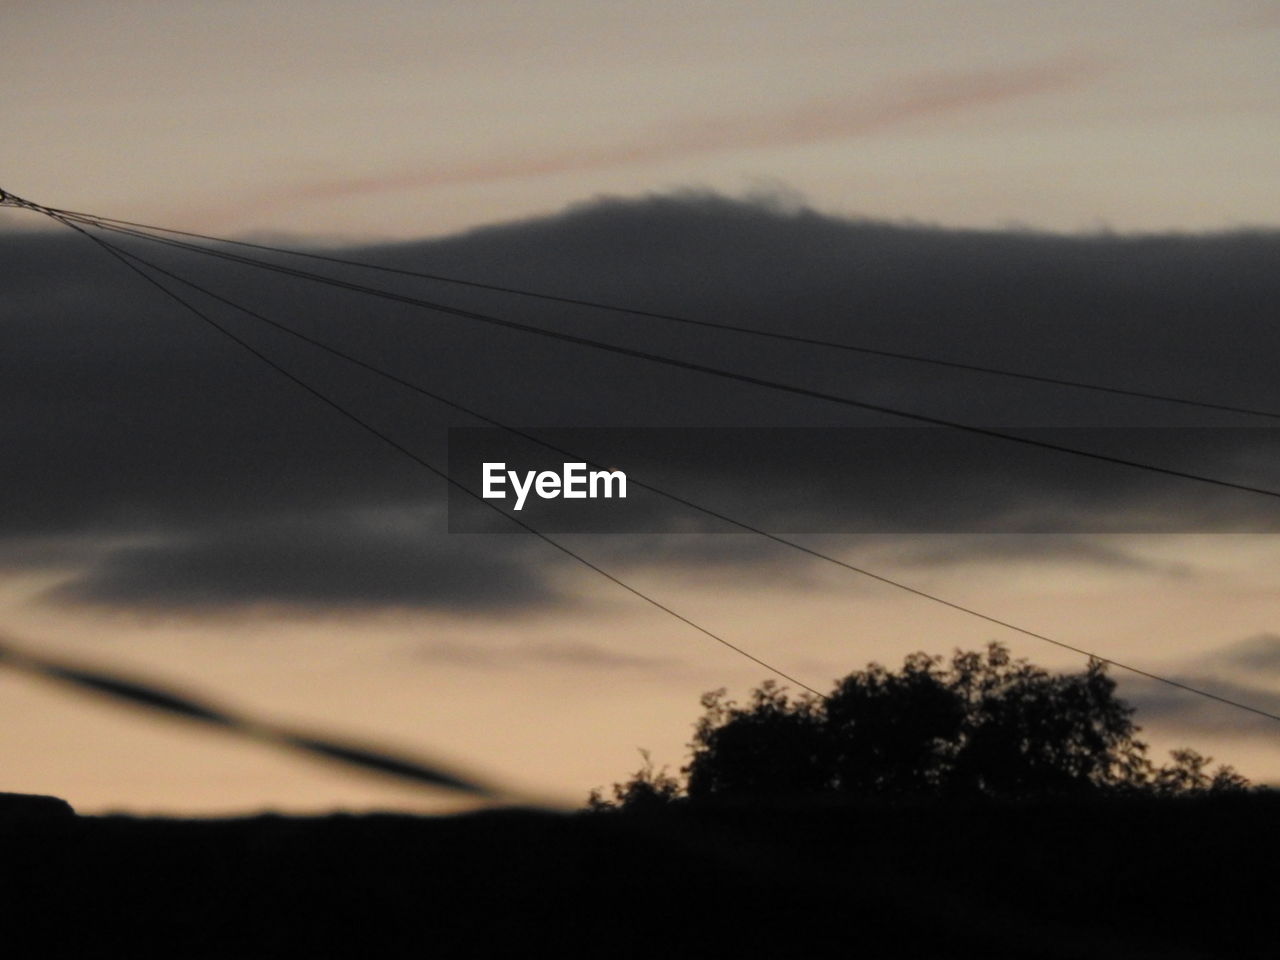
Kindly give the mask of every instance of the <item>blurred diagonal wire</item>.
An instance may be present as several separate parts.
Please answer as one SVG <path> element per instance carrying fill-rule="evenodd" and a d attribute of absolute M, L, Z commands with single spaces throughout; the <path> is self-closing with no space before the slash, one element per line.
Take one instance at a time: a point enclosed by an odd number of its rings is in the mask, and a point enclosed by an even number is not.
<path fill-rule="evenodd" d="M 0 666 L 106 697 L 123 705 L 180 718 L 218 728 L 238 736 L 337 763 L 367 773 L 380 774 L 424 786 L 437 787 L 491 799 L 513 797 L 510 793 L 432 761 L 428 761 L 369 745 L 350 742 L 233 713 L 155 683 L 86 665 L 38 655 L 17 647 L 7 638 L 0 638 Z"/>

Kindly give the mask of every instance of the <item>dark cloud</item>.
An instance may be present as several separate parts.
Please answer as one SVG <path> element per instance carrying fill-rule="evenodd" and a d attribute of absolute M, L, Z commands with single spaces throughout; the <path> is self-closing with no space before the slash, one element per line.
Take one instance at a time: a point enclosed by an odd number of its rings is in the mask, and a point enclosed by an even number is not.
<path fill-rule="evenodd" d="M 255 603 L 509 609 L 556 600 L 548 585 L 568 561 L 522 536 L 461 538 L 444 534 L 444 523 L 370 526 L 351 516 L 439 514 L 443 484 L 165 300 L 80 237 L 28 232 L 0 235 L 7 280 L 0 296 L 0 560 L 9 570 L 69 563 L 80 570 L 51 600 L 210 608 Z M 946 230 L 834 218 L 798 206 L 679 194 L 631 201 L 601 200 L 554 217 L 480 230 L 449 239 L 349 251 L 387 264 L 895 350 L 1280 410 L 1274 306 L 1280 299 L 1280 232 L 1124 237 Z M 138 245 L 138 249 L 257 310 L 507 422 L 526 427 L 857 427 L 887 423 L 880 417 L 391 304 Z M 922 446 L 953 445 L 956 459 L 910 471 L 895 463 L 859 481 L 750 447 L 738 449 L 742 482 L 731 487 L 685 466 L 660 479 L 694 498 L 775 530 L 812 529 L 815 516 L 879 522 L 886 478 L 929 516 L 924 480 L 949 479 L 971 530 L 1140 530 L 1196 522 L 1270 530 L 1280 515 L 1274 500 L 1193 485 L 1155 485 L 1142 473 L 1041 453 L 1029 476 L 1054 483 L 1016 481 L 1010 444 L 922 434 Z M 1221 427 L 1241 418 L 791 345 L 381 275 L 368 282 L 503 316 L 953 419 L 1008 428 L 1085 427 L 1099 443 L 1113 427 Z M 446 427 L 474 423 L 187 293 L 267 352 L 420 455 L 446 463 Z M 1251 435 L 1219 430 L 1204 436 L 1172 432 L 1140 452 L 1174 466 L 1276 487 L 1280 480 Z M 611 540 L 604 551 L 616 561 L 767 566 L 773 553 L 738 540 L 657 550 L 652 540 Z M 637 503 L 654 530 L 709 529 L 684 508 Z M 1128 564 L 1133 559 L 1077 539 L 1055 549 L 1091 563 Z"/>
<path fill-rule="evenodd" d="M 88 535 L 82 536 L 56 535 L 52 536 L 12 536 L 0 539 L 0 573 L 12 573 L 17 574 L 36 571 L 56 571 L 82 567 L 103 557 L 113 549 L 113 544 L 109 539 Z"/>
<path fill-rule="evenodd" d="M 900 544 L 894 552 L 895 560 L 906 565 L 924 567 L 947 566 L 970 562 L 1068 563 L 1149 573 L 1175 577 L 1186 577 L 1192 572 L 1191 564 L 1154 561 L 1112 542 L 1079 536 L 1011 535 L 984 535 L 959 538 L 948 538 L 940 542 L 934 539 Z"/>
<path fill-rule="evenodd" d="M 1231 737 L 1274 736 L 1278 721 L 1252 713 L 1145 678 L 1123 678 L 1120 690 L 1122 696 L 1137 709 L 1136 718 L 1140 724 L 1155 723 L 1166 729 Z M 1280 716 L 1280 694 L 1273 685 L 1265 686 L 1226 678 L 1219 674 L 1186 672 L 1170 675 L 1171 679 Z"/>
<path fill-rule="evenodd" d="M 1243 670 L 1253 674 L 1280 675 L 1280 634 L 1272 633 L 1260 633 L 1214 652 L 1210 655 L 1209 662 L 1220 665 L 1225 668 Z"/>
<path fill-rule="evenodd" d="M 1263 632 L 1211 650 L 1171 674 L 1171 679 L 1280 716 L 1280 693 L 1274 681 L 1280 673 L 1280 634 Z M 1141 677 L 1127 677 L 1118 672 L 1123 684 L 1122 691 L 1138 709 L 1138 720 L 1151 720 L 1173 728 L 1230 736 L 1275 735 L 1276 721 L 1264 716 L 1247 712 Z"/>
<path fill-rule="evenodd" d="M 187 538 L 168 538 L 152 545 L 121 549 L 104 555 L 76 579 L 50 592 L 51 600 L 112 606 L 215 608 L 255 605 L 305 607 L 435 607 L 453 610 L 502 610 L 552 602 L 557 594 L 548 584 L 536 557 L 524 558 L 519 544 L 502 551 L 489 550 L 477 537 L 424 535 L 423 523 L 376 527 L 321 516 L 192 532 Z"/>

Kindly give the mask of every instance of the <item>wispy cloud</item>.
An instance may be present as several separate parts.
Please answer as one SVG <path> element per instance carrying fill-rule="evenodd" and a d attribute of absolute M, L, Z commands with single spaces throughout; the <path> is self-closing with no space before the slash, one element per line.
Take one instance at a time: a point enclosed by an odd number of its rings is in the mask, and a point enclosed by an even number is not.
<path fill-rule="evenodd" d="M 1280 634 L 1272 632 L 1265 632 L 1252 636 L 1214 652 L 1209 657 L 1209 665 L 1218 665 L 1242 671 L 1254 677 L 1260 674 L 1274 676 L 1280 673 Z"/>
<path fill-rule="evenodd" d="M 917 567 L 936 567 L 983 562 L 1001 563 L 1014 562 L 1018 563 L 1071 564 L 1150 573 L 1164 577 L 1185 578 L 1194 575 L 1193 566 L 1187 563 L 1150 560 L 1131 549 L 1108 542 L 1079 536 L 1045 535 L 972 535 L 940 541 L 912 541 L 901 547 L 896 559 L 901 563 Z"/>
<path fill-rule="evenodd" d="M 1254 635 L 1215 649 L 1187 663 L 1173 677 L 1178 681 L 1272 713 L 1280 714 L 1280 694 L 1275 687 L 1275 679 L 1280 673 L 1280 634 L 1268 632 Z M 1226 705 L 1189 695 L 1163 684 L 1141 678 L 1125 678 L 1125 695 L 1137 706 L 1139 721 L 1153 720 L 1188 731 L 1227 736 L 1275 736 L 1275 720 L 1234 709 Z"/>
<path fill-rule="evenodd" d="M 1277 726 L 1276 722 L 1259 714 L 1249 713 L 1209 699 L 1196 696 L 1152 680 L 1136 678 L 1125 680 L 1121 692 L 1125 699 L 1137 708 L 1136 720 L 1145 724 L 1153 721 L 1189 734 L 1203 734 L 1225 737 L 1274 737 Z M 1280 713 L 1280 695 L 1268 687 L 1225 679 L 1219 675 L 1188 672 L 1174 675 L 1171 679 L 1271 713 Z"/>
<path fill-rule="evenodd" d="M 669 666 L 672 662 L 666 659 L 620 652 L 601 645 L 573 640 L 524 643 L 500 648 L 447 641 L 440 641 L 421 647 L 420 656 L 433 662 L 486 669 L 506 668 L 515 669 L 541 665 L 579 667 L 594 669 L 650 669 Z"/>
<path fill-rule="evenodd" d="M 930 74 L 903 80 L 872 95 L 821 98 L 768 112 L 715 117 L 656 130 L 629 142 L 489 158 L 459 163 L 427 164 L 378 176 L 310 184 L 286 195 L 281 202 L 298 201 L 581 172 L 729 150 L 790 146 L 872 134 L 909 121 L 956 114 L 988 105 L 1065 88 L 1096 75 L 1100 67 L 1097 61 L 1073 56 L 1024 67 Z"/>

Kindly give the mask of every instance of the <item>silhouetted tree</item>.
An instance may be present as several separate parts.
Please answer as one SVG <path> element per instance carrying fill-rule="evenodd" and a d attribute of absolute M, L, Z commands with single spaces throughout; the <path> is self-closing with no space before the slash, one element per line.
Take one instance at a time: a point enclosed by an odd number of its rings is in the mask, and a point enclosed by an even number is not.
<path fill-rule="evenodd" d="M 592 809 L 655 807 L 686 797 L 694 801 L 715 796 L 757 797 L 831 794 L 851 797 L 968 796 L 1023 798 L 1126 791 L 1170 795 L 1246 789 L 1249 783 L 1228 766 L 1207 773 L 1210 760 L 1191 750 L 1173 751 L 1173 765 L 1159 768 L 1150 763 L 1130 706 L 1117 697 L 1104 662 L 1093 661 L 1079 674 L 1052 674 L 1010 654 L 1004 646 L 993 642 L 983 651 L 956 651 L 949 661 L 922 653 L 911 654 L 897 673 L 874 663 L 840 680 L 826 699 L 809 694 L 793 699 L 772 680 L 759 686 L 744 706 L 727 699 L 723 689 L 702 696 L 703 716 L 696 722 L 684 784 L 647 764 L 630 781 L 614 785 L 612 802 L 593 791 Z"/>
<path fill-rule="evenodd" d="M 828 779 L 829 761 L 822 727 L 823 717 L 816 699 L 810 696 L 792 700 L 772 681 L 767 681 L 753 693 L 751 702 L 745 709 L 726 699 L 724 688 L 702 696 L 703 716 L 696 722 L 693 759 L 682 771 L 687 774 L 689 795 L 734 794 L 765 795 L 815 791 L 823 789 Z"/>
<path fill-rule="evenodd" d="M 648 751 L 642 749 L 643 766 L 628 782 L 613 784 L 613 799 L 606 799 L 599 789 L 591 790 L 588 801 L 588 808 L 594 811 L 622 808 L 638 812 L 663 807 L 680 796 L 681 784 L 677 779 L 667 774 L 665 768 L 655 771 Z"/>
<path fill-rule="evenodd" d="M 918 653 L 906 657 L 902 670 L 895 674 L 875 663 L 840 680 L 824 706 L 822 732 L 829 758 L 826 789 L 852 795 L 935 793 L 944 787 L 953 772 L 973 710 L 964 689 L 942 670 L 940 658 Z"/>
<path fill-rule="evenodd" d="M 956 652 L 945 680 L 965 699 L 966 715 L 955 745 L 956 757 L 942 778 L 960 792 L 1016 797 L 1085 792 L 1109 788 L 1144 787 L 1151 772 L 1145 744 L 1137 740 L 1132 708 L 1115 696 L 1115 684 L 1100 661 L 1091 661 L 1084 673 L 1054 676 L 1024 660 L 1013 660 L 1004 647 L 992 643 L 983 654 Z"/>
<path fill-rule="evenodd" d="M 1248 789 L 1249 781 L 1229 766 L 1221 765 L 1211 774 L 1206 769 L 1213 758 L 1200 755 L 1197 751 L 1187 748 L 1171 751 L 1173 764 L 1165 766 L 1156 771 L 1152 779 L 1152 785 L 1155 792 L 1167 795 L 1176 795 L 1235 792 Z"/>

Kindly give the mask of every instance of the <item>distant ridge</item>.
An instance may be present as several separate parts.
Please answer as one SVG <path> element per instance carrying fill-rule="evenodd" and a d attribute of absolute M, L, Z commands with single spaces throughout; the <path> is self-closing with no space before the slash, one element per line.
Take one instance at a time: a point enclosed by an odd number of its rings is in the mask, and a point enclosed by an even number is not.
<path fill-rule="evenodd" d="M 0 822 L 24 820 L 47 820 L 68 818 L 76 815 L 74 809 L 67 801 L 57 797 L 47 795 L 0 792 Z"/>

